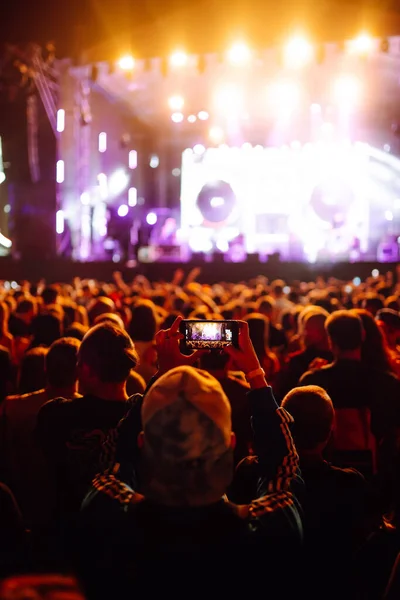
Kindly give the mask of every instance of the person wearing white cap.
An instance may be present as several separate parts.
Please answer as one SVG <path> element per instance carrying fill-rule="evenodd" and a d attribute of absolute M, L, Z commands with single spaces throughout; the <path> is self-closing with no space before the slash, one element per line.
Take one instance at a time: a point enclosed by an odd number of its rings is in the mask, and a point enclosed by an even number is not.
<path fill-rule="evenodd" d="M 226 493 L 233 476 L 233 450 L 236 436 L 232 433 L 230 404 L 218 381 L 211 375 L 190 365 L 198 356 L 187 357 L 179 353 L 179 317 L 171 328 L 157 335 L 160 375 L 148 390 L 140 404 L 126 417 L 122 437 L 142 429 L 138 437 L 136 490 L 121 479 L 121 462 L 125 459 L 120 449 L 115 467 L 96 476 L 82 507 L 79 534 L 73 547 L 78 559 L 78 570 L 88 598 L 111 597 L 120 598 L 142 593 L 151 598 L 160 594 L 178 597 L 236 592 L 243 586 L 250 594 L 264 585 L 271 593 L 290 598 L 295 582 L 294 570 L 302 538 L 301 510 L 296 494 L 302 487 L 297 454 L 290 432 L 292 417 L 282 408 L 278 408 L 250 340 L 247 323 L 239 322 L 239 348 L 231 346 L 226 349 L 246 375 L 250 385 L 248 400 L 251 405 L 255 447 L 260 467 L 257 496 L 250 504 L 241 506 L 229 502 Z M 140 415 L 141 423 L 133 423 Z"/>

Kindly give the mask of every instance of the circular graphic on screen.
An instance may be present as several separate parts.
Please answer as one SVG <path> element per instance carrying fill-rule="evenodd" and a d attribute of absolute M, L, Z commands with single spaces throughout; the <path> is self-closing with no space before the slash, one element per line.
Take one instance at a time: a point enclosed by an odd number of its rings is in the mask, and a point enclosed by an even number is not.
<path fill-rule="evenodd" d="M 226 221 L 231 214 L 236 204 L 236 196 L 230 184 L 222 180 L 216 180 L 218 181 L 209 182 L 203 186 L 197 197 L 197 206 L 205 220 L 211 223 L 220 223 Z"/>
<path fill-rule="evenodd" d="M 330 180 L 318 184 L 314 189 L 311 195 L 310 202 L 310 206 L 321 220 L 329 223 L 334 227 L 340 227 L 344 225 L 348 211 L 355 199 L 355 195 L 352 188 L 348 183 L 339 180 Z"/>

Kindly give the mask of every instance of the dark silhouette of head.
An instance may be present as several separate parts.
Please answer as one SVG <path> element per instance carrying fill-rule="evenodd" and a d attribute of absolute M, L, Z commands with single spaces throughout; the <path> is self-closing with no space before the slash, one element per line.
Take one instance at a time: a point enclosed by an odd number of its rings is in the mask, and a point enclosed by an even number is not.
<path fill-rule="evenodd" d="M 359 316 L 362 322 L 365 334 L 361 349 L 361 359 L 364 365 L 369 368 L 381 371 L 390 371 L 392 370 L 388 348 L 384 335 L 376 320 L 371 313 L 364 309 L 352 309 L 352 312 Z"/>
<path fill-rule="evenodd" d="M 135 368 L 138 362 L 138 357 L 131 338 L 123 329 L 110 322 L 106 321 L 91 328 L 82 341 L 78 355 L 78 374 L 80 387 L 84 393 L 93 393 L 105 384 L 119 384 L 126 383 L 131 370 Z"/>
<path fill-rule="evenodd" d="M 48 314 L 40 314 L 35 317 L 32 322 L 32 331 L 33 337 L 31 347 L 45 346 L 48 347 L 55 341 L 61 337 L 63 333 L 63 328 L 62 319 L 54 313 L 50 313 Z"/>
<path fill-rule="evenodd" d="M 105 296 L 101 296 L 93 300 L 90 304 L 87 312 L 90 326 L 94 325 L 96 318 L 101 315 L 105 313 L 115 313 L 115 304 L 113 300 Z"/>
<path fill-rule="evenodd" d="M 360 350 L 364 339 L 364 331 L 361 318 L 356 314 L 350 311 L 342 310 L 335 312 L 329 316 L 326 322 L 326 328 L 333 352 L 345 352 L 357 350 Z"/>
<path fill-rule="evenodd" d="M 59 290 L 57 286 L 53 285 L 50 285 L 45 287 L 41 293 L 41 297 L 44 305 L 46 305 L 57 304 L 59 297 Z"/>
<path fill-rule="evenodd" d="M 311 386 L 298 387 L 294 388 L 286 395 L 281 404 L 294 418 L 293 434 L 296 447 L 300 455 L 304 452 L 316 451 L 321 452 L 328 442 L 334 425 L 334 408 L 331 399 L 325 390 L 318 386 L 310 385 Z"/>
<path fill-rule="evenodd" d="M 29 350 L 22 359 L 18 381 L 18 392 L 22 394 L 34 392 L 45 388 L 47 382 L 45 361 L 48 350 L 46 347 L 36 347 Z"/>
<path fill-rule="evenodd" d="M 265 358 L 268 345 L 269 321 L 267 317 L 259 313 L 252 313 L 244 317 L 244 320 L 248 322 L 250 338 L 259 359 Z"/>
<path fill-rule="evenodd" d="M 78 352 L 80 345 L 80 341 L 74 338 L 64 337 L 56 341 L 51 345 L 45 358 L 45 363 L 47 382 L 52 388 L 57 389 L 71 388 L 76 385 L 77 377 L 77 362 Z"/>
<path fill-rule="evenodd" d="M 150 301 L 143 300 L 145 301 L 139 301 L 136 305 L 132 307 L 132 319 L 129 326 L 129 333 L 133 341 L 149 342 L 154 340 L 158 327 L 158 323 L 156 311 L 153 303 Z"/>

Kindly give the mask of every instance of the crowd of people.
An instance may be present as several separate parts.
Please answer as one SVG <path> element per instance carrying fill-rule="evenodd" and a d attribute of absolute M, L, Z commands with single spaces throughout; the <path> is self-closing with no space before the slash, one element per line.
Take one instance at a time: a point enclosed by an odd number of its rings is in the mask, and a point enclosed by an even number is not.
<path fill-rule="evenodd" d="M 0 283 L 0 599 L 77 597 L 87 600 L 127 598 L 136 594 L 184 596 L 263 593 L 273 598 L 391 600 L 400 597 L 400 287 L 394 272 L 358 283 L 320 278 L 312 282 L 273 280 L 261 276 L 241 283 L 203 283 L 200 268 L 186 274 L 178 268 L 172 281 L 150 281 L 140 274 L 128 283 L 118 271 L 110 282 L 76 279 L 70 283 L 22 282 L 13 287 Z M 237 320 L 239 342 L 216 350 L 182 350 L 181 319 Z"/>

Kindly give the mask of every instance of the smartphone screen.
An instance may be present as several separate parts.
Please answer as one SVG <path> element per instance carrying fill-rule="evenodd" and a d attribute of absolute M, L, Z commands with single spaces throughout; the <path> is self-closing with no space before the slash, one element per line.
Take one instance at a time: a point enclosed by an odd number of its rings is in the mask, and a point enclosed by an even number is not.
<path fill-rule="evenodd" d="M 181 323 L 181 332 L 184 336 L 184 344 L 186 348 L 192 350 L 204 348 L 209 349 L 220 349 L 226 346 L 231 345 L 238 346 L 238 322 L 231 320 L 220 321 L 218 320 L 183 320 Z"/>

